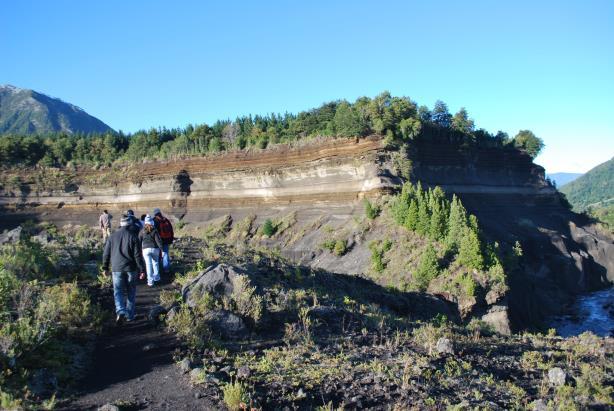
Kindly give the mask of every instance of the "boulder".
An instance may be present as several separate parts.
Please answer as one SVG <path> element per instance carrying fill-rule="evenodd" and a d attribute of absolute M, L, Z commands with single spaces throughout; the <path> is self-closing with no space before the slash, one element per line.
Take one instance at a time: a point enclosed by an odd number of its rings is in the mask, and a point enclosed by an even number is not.
<path fill-rule="evenodd" d="M 492 326 L 495 331 L 503 335 L 511 335 L 511 329 L 508 312 L 508 307 L 500 305 L 495 305 L 481 318 L 484 322 Z"/>
<path fill-rule="evenodd" d="M 532 411 L 548 411 L 549 409 L 547 404 L 543 399 L 539 399 L 537 400 L 532 402 L 530 405 Z"/>
<path fill-rule="evenodd" d="M 250 377 L 251 375 L 251 371 L 249 367 L 245 365 L 243 366 L 242 366 L 237 370 L 237 374 L 236 374 L 238 379 L 246 379 Z"/>
<path fill-rule="evenodd" d="M 226 339 L 240 339 L 245 338 L 248 334 L 248 330 L 242 318 L 232 312 L 225 310 L 215 310 L 207 313 L 204 318 L 206 325 L 210 328 L 212 332 Z"/>
<path fill-rule="evenodd" d="M 161 305 L 157 305 L 153 307 L 149 310 L 148 316 L 148 320 L 154 325 L 159 323 L 160 321 L 160 317 L 165 314 L 167 313 L 167 309 Z"/>
<path fill-rule="evenodd" d="M 202 368 L 198 367 L 193 369 L 189 372 L 189 377 L 192 384 L 199 384 L 205 382 L 207 376 L 206 371 Z"/>
<path fill-rule="evenodd" d="M 117 406 L 113 404 L 109 403 L 106 404 L 98 408 L 98 411 L 120 411 L 120 408 Z"/>
<path fill-rule="evenodd" d="M 233 280 L 239 275 L 246 275 L 244 271 L 236 267 L 225 264 L 216 264 L 207 268 L 196 276 L 193 280 L 186 284 L 182 289 L 182 297 L 189 307 L 194 307 L 197 301 L 201 299 L 206 292 L 217 298 L 226 297 L 230 296 L 233 292 L 234 286 Z"/>
<path fill-rule="evenodd" d="M 30 237 L 32 241 L 37 242 L 42 245 L 48 245 L 53 239 L 53 238 L 45 229 L 38 234 L 34 236 Z"/>
<path fill-rule="evenodd" d="M 464 296 L 459 299 L 458 304 L 458 308 L 461 318 L 466 318 L 470 316 L 476 306 L 477 302 L 476 298 L 472 296 Z"/>
<path fill-rule="evenodd" d="M 191 370 L 191 361 L 187 357 L 183 359 L 178 363 L 177 363 L 180 370 L 183 374 L 186 374 L 190 372 Z"/>
<path fill-rule="evenodd" d="M 550 385 L 556 387 L 564 386 L 567 380 L 567 375 L 565 371 L 558 367 L 553 367 L 555 368 L 551 368 L 548 372 L 548 380 Z"/>
<path fill-rule="evenodd" d="M 570 221 L 569 225 L 571 237 L 574 241 L 583 245 L 591 258 L 589 264 L 598 264 L 595 270 L 598 274 L 602 269 L 609 282 L 614 281 L 614 261 L 611 257 L 614 253 L 614 243 L 610 238 L 606 238 L 597 233 L 592 227 L 580 227 Z"/>
<path fill-rule="evenodd" d="M 448 338 L 442 337 L 437 340 L 435 350 L 436 348 L 437 353 L 441 354 L 445 354 L 454 355 L 454 349 L 452 341 Z"/>
<path fill-rule="evenodd" d="M 22 229 L 21 225 L 20 226 L 16 228 L 7 232 L 0 234 L 0 245 L 9 244 L 15 244 L 19 242 L 21 237 Z"/>
<path fill-rule="evenodd" d="M 486 303 L 489 305 L 493 305 L 502 300 L 505 296 L 505 291 L 501 289 L 491 289 L 486 295 L 485 300 L 486 298 Z"/>

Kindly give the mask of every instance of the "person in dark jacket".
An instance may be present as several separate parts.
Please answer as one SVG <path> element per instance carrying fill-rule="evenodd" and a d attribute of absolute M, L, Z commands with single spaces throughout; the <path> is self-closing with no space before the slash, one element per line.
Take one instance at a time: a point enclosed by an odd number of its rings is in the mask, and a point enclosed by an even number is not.
<path fill-rule="evenodd" d="M 102 266 L 104 275 L 108 276 L 110 264 L 112 274 L 115 305 L 117 317 L 116 321 L 119 326 L 126 320 L 131 322 L 135 316 L 135 305 L 137 278 L 138 273 L 145 273 L 145 265 L 142 256 L 141 243 L 136 233 L 130 228 L 131 222 L 129 216 L 123 216 L 120 222 L 120 229 L 113 233 L 108 239 L 104 249 Z"/>
<path fill-rule="evenodd" d="M 138 234 L 143 228 L 143 224 L 135 215 L 133 210 L 129 208 L 126 212 L 127 217 L 129 218 L 129 222 L 131 226 L 130 228 L 136 232 Z"/>
<path fill-rule="evenodd" d="M 147 273 L 147 283 L 149 287 L 152 287 L 160 281 L 160 274 L 159 265 L 160 251 L 163 246 L 162 241 L 159 234 L 155 228 L 154 219 L 147 215 L 144 220 L 144 229 L 139 234 L 139 238 L 141 241 L 142 251 L 145 262 Z"/>
<path fill-rule="evenodd" d="M 162 241 L 162 268 L 165 273 L 169 273 L 171 260 L 170 261 L 169 246 L 173 243 L 174 239 L 174 233 L 172 225 L 169 219 L 162 215 L 160 208 L 155 208 L 153 212 L 154 218 L 155 227 L 159 234 Z"/>

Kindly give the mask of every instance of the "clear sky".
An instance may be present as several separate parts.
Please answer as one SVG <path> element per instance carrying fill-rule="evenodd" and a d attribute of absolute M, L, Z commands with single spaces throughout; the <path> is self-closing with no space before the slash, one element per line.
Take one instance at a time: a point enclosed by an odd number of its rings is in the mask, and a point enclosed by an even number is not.
<path fill-rule="evenodd" d="M 131 131 L 158 126 L 175 127 L 230 118 L 240 115 L 305 110 L 330 100 L 374 96 L 385 89 L 431 107 L 438 98 L 446 102 L 453 112 L 464 105 L 479 127 L 515 135 L 519 129 L 529 129 L 544 140 L 547 148 L 536 160 L 550 172 L 564 171 L 583 172 L 614 156 L 614 1 L 415 1 L 221 1 L 217 2 L 197 1 L 50 1 L 6 0 L 0 6 L 0 82 L 33 89 L 76 104 L 117 130 Z"/>

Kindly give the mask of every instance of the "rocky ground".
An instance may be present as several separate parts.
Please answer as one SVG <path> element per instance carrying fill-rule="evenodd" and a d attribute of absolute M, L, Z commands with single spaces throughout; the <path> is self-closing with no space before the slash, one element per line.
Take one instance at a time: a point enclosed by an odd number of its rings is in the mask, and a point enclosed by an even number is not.
<path fill-rule="evenodd" d="M 190 388 L 189 381 L 179 372 L 172 355 L 179 345 L 177 339 L 156 324 L 151 322 L 148 317 L 151 307 L 157 305 L 160 291 L 169 287 L 170 279 L 162 287 L 150 289 L 143 283 L 137 287 L 137 317 L 135 321 L 118 327 L 110 324 L 98 342 L 92 356 L 93 360 L 89 372 L 76 389 L 72 399 L 67 400 L 60 404 L 59 409 L 66 410 L 95 410 L 102 406 L 111 404 L 122 410 L 201 410 L 213 408 L 212 401 Z M 110 299 L 110 288 L 105 298 L 108 311 L 113 310 Z"/>
<path fill-rule="evenodd" d="M 574 338 L 557 337 L 554 333 L 501 336 L 481 320 L 461 325 L 456 307 L 436 296 L 390 289 L 358 276 L 344 275 L 291 264 L 270 250 L 235 247 L 184 237 L 174 245 L 176 278 L 169 278 L 162 287 L 151 289 L 140 283 L 137 293 L 138 319 L 117 329 L 109 317 L 93 351 L 90 369 L 72 391 L 63 390 L 55 409 L 72 410 L 279 409 L 537 409 L 610 409 L 614 404 L 614 340 L 586 333 Z M 111 289 L 103 283 L 90 286 L 93 301 L 112 313 Z M 40 242 L 54 242 L 52 233 L 37 234 Z"/>
<path fill-rule="evenodd" d="M 258 409 L 495 409 L 607 409 L 613 405 L 614 360 L 614 340 L 588 334 L 565 339 L 553 335 L 527 334 L 508 337 L 498 335 L 482 321 L 460 326 L 454 322 L 454 314 L 444 302 L 424 295 L 398 292 L 380 287 L 368 280 L 286 265 L 280 260 L 258 254 L 243 253 L 238 259 L 221 246 L 211 257 L 234 264 L 213 265 L 207 269 L 194 271 L 178 279 L 174 297 L 167 291 L 161 301 L 171 308 L 166 317 L 167 326 L 185 341 L 178 368 L 189 377 L 195 389 L 231 409 L 249 406 Z"/>

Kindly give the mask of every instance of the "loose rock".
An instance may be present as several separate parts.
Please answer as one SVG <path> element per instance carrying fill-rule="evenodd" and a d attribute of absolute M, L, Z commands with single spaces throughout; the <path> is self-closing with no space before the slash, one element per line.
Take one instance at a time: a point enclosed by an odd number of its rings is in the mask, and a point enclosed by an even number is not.
<path fill-rule="evenodd" d="M 217 298 L 226 297 L 230 296 L 234 289 L 233 280 L 239 275 L 245 274 L 241 269 L 225 264 L 218 264 L 209 267 L 200 273 L 191 281 L 184 286 L 182 290 L 182 297 L 189 307 L 193 307 L 202 298 L 204 294 L 210 294 Z"/>
<path fill-rule="evenodd" d="M 238 339 L 245 338 L 248 332 L 247 328 L 242 318 L 231 312 L 226 310 L 215 310 L 205 314 L 205 321 L 212 331 L 224 338 L 229 339 Z"/>
<path fill-rule="evenodd" d="M 191 369 L 191 361 L 187 358 L 183 358 L 178 364 L 178 366 L 180 370 L 183 374 L 187 374 Z"/>
<path fill-rule="evenodd" d="M 150 309 L 148 316 L 148 320 L 152 323 L 154 324 L 158 324 L 161 316 L 167 313 L 167 309 L 160 305 L 156 305 Z"/>
<path fill-rule="evenodd" d="M 242 379 L 246 379 L 250 377 L 251 373 L 251 371 L 249 367 L 247 366 L 241 366 L 237 371 L 237 378 Z"/>
<path fill-rule="evenodd" d="M 553 386 L 558 387 L 565 385 L 565 383 L 567 379 L 567 375 L 564 370 L 558 367 L 557 367 L 550 369 L 548 372 L 548 379 L 549 383 Z"/>
<path fill-rule="evenodd" d="M 14 244 L 18 243 L 21 237 L 22 229 L 21 225 L 18 227 L 10 231 L 0 234 L 0 245 L 7 244 Z"/>
<path fill-rule="evenodd" d="M 454 355 L 454 349 L 452 341 L 448 338 L 442 337 L 437 341 L 436 346 L 436 351 L 440 354 L 447 354 Z"/>

